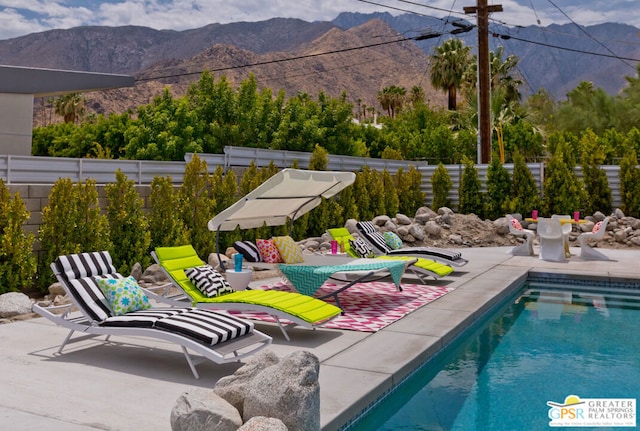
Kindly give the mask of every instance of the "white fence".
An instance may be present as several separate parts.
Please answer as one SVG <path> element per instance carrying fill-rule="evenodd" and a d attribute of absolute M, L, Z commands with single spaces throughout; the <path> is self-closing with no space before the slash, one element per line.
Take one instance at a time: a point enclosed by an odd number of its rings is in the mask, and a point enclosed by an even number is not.
<path fill-rule="evenodd" d="M 115 183 L 115 172 L 119 169 L 138 185 L 149 185 L 155 176 L 170 176 L 176 185 L 182 182 L 186 163 L 194 156 L 190 153 L 185 155 L 185 162 L 138 161 L 124 160 L 85 159 L 0 155 L 0 177 L 8 184 L 53 184 L 60 178 L 70 178 L 75 182 L 93 178 L 99 184 Z M 199 154 L 211 171 L 222 165 L 225 170 L 233 168 L 245 168 L 253 162 L 259 167 L 267 166 L 272 161 L 280 168 L 290 167 L 295 160 L 300 168 L 307 168 L 311 153 L 258 149 L 226 146 L 223 154 Z M 359 171 L 364 165 L 379 171 L 386 169 L 393 174 L 401 167 L 407 170 L 412 164 L 421 172 L 423 181 L 421 189 L 427 196 L 427 204 L 431 203 L 432 195 L 431 178 L 437 166 L 429 165 L 425 162 L 415 162 L 329 155 L 328 169 L 342 171 Z M 619 166 L 602 166 L 607 175 L 612 194 L 614 207 L 621 204 L 619 172 Z M 449 198 L 455 206 L 458 202 L 458 190 L 464 165 L 446 165 L 453 184 Z M 528 164 L 541 193 L 544 179 L 544 163 L 539 163 Z M 486 176 L 489 165 L 476 165 L 482 185 L 482 191 L 486 191 Z M 505 168 L 512 174 L 513 164 L 506 164 Z M 576 174 L 581 177 L 581 169 L 576 167 Z"/>

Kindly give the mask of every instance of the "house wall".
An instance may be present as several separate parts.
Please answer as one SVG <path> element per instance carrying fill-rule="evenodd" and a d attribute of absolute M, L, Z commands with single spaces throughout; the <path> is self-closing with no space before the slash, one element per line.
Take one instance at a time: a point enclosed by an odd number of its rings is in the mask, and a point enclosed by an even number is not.
<path fill-rule="evenodd" d="M 0 93 L 0 154 L 25 155 L 31 155 L 32 135 L 33 99 L 33 94 L 22 94 Z"/>

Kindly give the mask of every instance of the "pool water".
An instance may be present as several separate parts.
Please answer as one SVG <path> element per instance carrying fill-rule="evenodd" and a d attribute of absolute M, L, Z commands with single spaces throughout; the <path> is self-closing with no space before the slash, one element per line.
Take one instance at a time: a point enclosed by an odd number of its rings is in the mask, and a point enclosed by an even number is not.
<path fill-rule="evenodd" d="M 640 398 L 640 290 L 592 285 L 562 286 L 529 282 L 496 313 L 456 340 L 451 346 L 424 365 L 347 429 L 354 430 L 461 430 L 549 430 L 548 401 L 562 403 L 569 394 L 583 398 Z M 614 429 L 600 427 L 596 430 Z"/>

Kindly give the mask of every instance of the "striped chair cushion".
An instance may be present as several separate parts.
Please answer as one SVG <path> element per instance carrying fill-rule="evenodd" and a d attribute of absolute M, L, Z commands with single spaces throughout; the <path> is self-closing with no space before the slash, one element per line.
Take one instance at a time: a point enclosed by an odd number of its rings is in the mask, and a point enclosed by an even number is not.
<path fill-rule="evenodd" d="M 370 222 L 357 222 L 356 226 L 363 236 L 381 253 L 386 254 L 391 251 L 390 247 L 386 243 L 383 234 L 379 232 L 375 226 Z"/>
<path fill-rule="evenodd" d="M 110 317 L 100 323 L 101 326 L 116 327 L 144 327 L 151 328 L 160 319 L 173 316 L 182 313 L 190 311 L 192 308 L 152 308 L 128 313 L 123 315 Z"/>
<path fill-rule="evenodd" d="M 234 290 L 222 275 L 212 267 L 209 265 L 203 265 L 197 267 L 189 268 L 184 271 L 186 275 L 191 281 L 202 293 L 208 297 L 214 297 L 233 292 Z"/>
<path fill-rule="evenodd" d="M 66 255 L 58 257 L 56 264 L 59 270 L 68 280 L 94 276 L 100 276 L 108 274 L 112 274 L 117 272 L 112 263 L 112 259 L 106 250 L 101 252 L 95 252 Z"/>
<path fill-rule="evenodd" d="M 55 260 L 55 265 L 62 277 L 66 282 L 69 292 L 75 302 L 87 316 L 96 321 L 100 322 L 113 315 L 107 299 L 93 277 L 110 278 L 123 278 L 116 271 L 108 252 L 104 251 L 60 256 Z"/>
<path fill-rule="evenodd" d="M 208 310 L 191 309 L 193 310 L 172 316 L 159 319 L 153 327 L 175 333 L 179 333 L 190 338 L 209 345 L 213 345 L 227 341 L 247 334 L 253 331 L 253 323 L 236 318 L 230 315 L 215 312 Z"/>

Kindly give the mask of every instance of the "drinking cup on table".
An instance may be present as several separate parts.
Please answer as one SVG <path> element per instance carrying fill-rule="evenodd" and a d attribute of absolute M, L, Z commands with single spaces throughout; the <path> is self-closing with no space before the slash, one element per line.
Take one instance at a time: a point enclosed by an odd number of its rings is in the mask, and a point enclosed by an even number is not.
<path fill-rule="evenodd" d="M 579 220 L 580 213 L 581 212 L 577 211 L 575 212 L 574 213 L 574 221 L 577 223 Z"/>
<path fill-rule="evenodd" d="M 237 253 L 233 255 L 234 261 L 234 271 L 240 273 L 238 272 L 242 272 L 243 257 L 242 254 L 238 253 Z"/>
<path fill-rule="evenodd" d="M 336 254 L 338 249 L 338 242 L 336 240 L 332 240 L 331 243 L 331 252 L 332 254 Z"/>
<path fill-rule="evenodd" d="M 535 222 L 537 220 L 538 216 L 538 210 L 534 210 L 536 209 L 532 210 L 532 218 Z"/>

